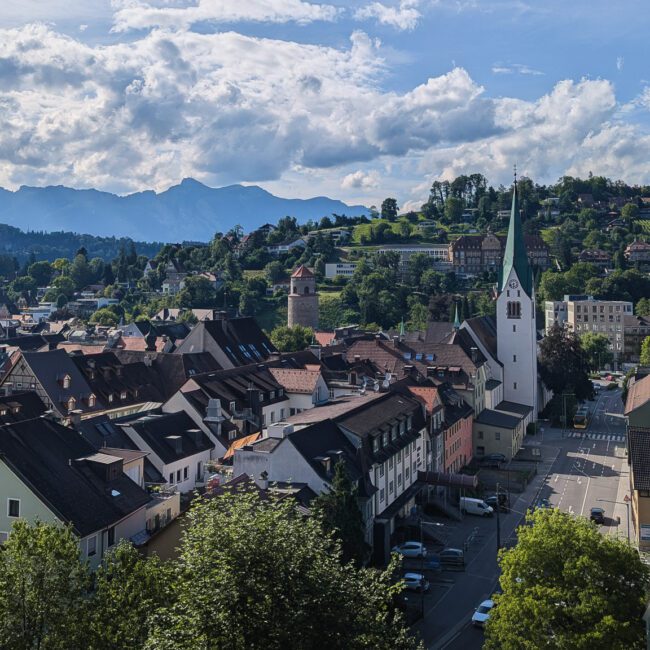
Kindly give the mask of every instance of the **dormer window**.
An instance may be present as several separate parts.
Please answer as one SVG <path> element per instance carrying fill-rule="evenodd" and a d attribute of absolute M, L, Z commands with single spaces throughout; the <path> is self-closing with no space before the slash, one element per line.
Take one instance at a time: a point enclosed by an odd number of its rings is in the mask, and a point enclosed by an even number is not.
<path fill-rule="evenodd" d="M 113 403 L 114 399 L 114 396 L 111 392 L 108 396 L 108 401 L 109 403 Z"/>
<path fill-rule="evenodd" d="M 284 391 L 281 387 L 278 391 L 278 394 L 281 398 L 284 394 Z"/>
<path fill-rule="evenodd" d="M 236 410 L 236 403 L 235 401 L 231 401 L 229 406 L 231 414 L 233 414 Z"/>
<path fill-rule="evenodd" d="M 271 400 L 275 399 L 275 391 L 270 391 L 269 398 Z"/>
<path fill-rule="evenodd" d="M 76 401 L 74 397 L 70 397 L 67 403 L 67 407 L 69 411 L 71 411 L 75 409 L 76 405 Z"/>
<path fill-rule="evenodd" d="M 125 390 L 120 392 L 120 399 L 122 400 L 126 400 L 127 396 L 127 391 Z"/>
<path fill-rule="evenodd" d="M 0 408 L 0 416 L 6 416 L 8 411 L 7 410 L 6 408 L 2 408 L 1 410 Z"/>
<path fill-rule="evenodd" d="M 379 442 L 379 438 L 378 437 L 374 437 L 376 438 L 373 438 L 373 451 L 374 453 L 378 453 L 380 448 Z"/>
<path fill-rule="evenodd" d="M 134 396 L 136 399 L 139 395 L 139 391 L 136 387 L 136 389 L 134 389 L 133 394 L 134 392 Z"/>
<path fill-rule="evenodd" d="M 96 397 L 94 394 L 90 394 L 88 397 L 88 406 L 91 408 L 95 407 L 96 403 Z"/>
<path fill-rule="evenodd" d="M 71 379 L 70 375 L 66 374 L 65 374 L 62 379 L 62 384 L 63 388 L 68 389 L 70 388 L 71 383 Z"/>

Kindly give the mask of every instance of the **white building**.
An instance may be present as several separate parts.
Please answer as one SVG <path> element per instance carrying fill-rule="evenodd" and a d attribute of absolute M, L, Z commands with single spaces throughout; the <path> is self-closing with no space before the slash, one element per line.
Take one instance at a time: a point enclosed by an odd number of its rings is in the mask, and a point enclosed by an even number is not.
<path fill-rule="evenodd" d="M 332 279 L 338 276 L 347 277 L 351 277 L 356 269 L 358 262 L 339 262 L 335 263 L 326 263 L 325 268 L 325 278 Z"/>

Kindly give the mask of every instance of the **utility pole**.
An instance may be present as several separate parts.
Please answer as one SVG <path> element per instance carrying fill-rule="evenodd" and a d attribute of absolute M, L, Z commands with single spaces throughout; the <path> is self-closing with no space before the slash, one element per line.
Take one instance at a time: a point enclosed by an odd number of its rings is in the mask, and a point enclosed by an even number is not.
<path fill-rule="evenodd" d="M 496 488 L 496 513 L 497 535 L 497 555 L 501 545 L 501 540 L 500 517 L 500 501 L 499 484 L 497 481 Z"/>

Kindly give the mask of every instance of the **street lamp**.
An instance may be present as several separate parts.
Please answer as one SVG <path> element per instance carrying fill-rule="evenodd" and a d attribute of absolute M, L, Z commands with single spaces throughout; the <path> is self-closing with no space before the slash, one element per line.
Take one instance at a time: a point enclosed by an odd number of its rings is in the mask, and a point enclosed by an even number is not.
<path fill-rule="evenodd" d="M 626 506 L 627 516 L 627 536 L 628 544 L 630 544 L 630 499 L 628 495 L 625 494 L 624 501 L 620 502 L 621 501 L 614 501 L 600 498 L 596 500 L 600 502 L 605 502 L 624 505 Z"/>

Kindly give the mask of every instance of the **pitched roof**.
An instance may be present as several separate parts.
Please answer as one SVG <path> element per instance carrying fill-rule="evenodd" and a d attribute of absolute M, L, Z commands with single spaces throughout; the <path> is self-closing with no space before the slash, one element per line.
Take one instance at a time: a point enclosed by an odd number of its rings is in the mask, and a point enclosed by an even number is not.
<path fill-rule="evenodd" d="M 309 270 L 305 265 L 300 265 L 291 275 L 292 278 L 310 278 L 315 277 L 311 270 Z"/>
<path fill-rule="evenodd" d="M 324 347 L 330 345 L 335 339 L 335 332 L 318 331 L 314 331 L 314 337 L 318 344 Z"/>
<path fill-rule="evenodd" d="M 521 420 L 520 417 L 503 412 L 490 409 L 484 409 L 475 419 L 475 423 L 501 427 L 508 429 L 513 429 L 517 427 Z"/>
<path fill-rule="evenodd" d="M 633 483 L 633 489 L 638 490 L 650 490 L 650 428 L 644 427 L 632 427 L 631 425 L 628 429 L 628 438 L 629 460 L 632 467 Z"/>
<path fill-rule="evenodd" d="M 270 367 L 269 371 L 281 386 L 282 385 L 287 392 L 307 394 L 312 394 L 316 387 L 318 380 L 321 376 L 320 367 L 316 370 L 308 369 L 300 369 L 278 368 Z"/>
<path fill-rule="evenodd" d="M 430 414 L 442 407 L 442 402 L 437 387 L 431 386 L 407 386 L 410 393 L 424 404 L 427 411 Z"/>
<path fill-rule="evenodd" d="M 233 456 L 236 450 L 248 445 L 252 444 L 257 441 L 260 437 L 260 432 L 256 432 L 256 433 L 240 438 L 232 442 L 230 446 L 222 458 L 225 460 Z"/>
<path fill-rule="evenodd" d="M 640 407 L 650 400 L 650 375 L 646 375 L 645 377 L 638 379 L 634 379 L 628 386 L 628 392 L 624 411 L 626 415 Z"/>
<path fill-rule="evenodd" d="M 0 396 L 0 425 L 16 422 L 23 420 L 36 418 L 42 415 L 46 410 L 45 405 L 35 391 L 26 391 L 28 392 L 11 393 L 10 395 Z"/>
<path fill-rule="evenodd" d="M 197 428 L 195 423 L 187 413 L 181 412 L 159 415 L 148 415 L 133 421 L 121 424 L 128 436 L 133 429 L 157 456 L 166 464 L 189 457 L 214 448 L 214 444 L 209 439 L 201 430 Z"/>
<path fill-rule="evenodd" d="M 0 427 L 0 456 L 7 464 L 62 521 L 71 522 L 78 533 L 83 536 L 113 525 L 149 502 L 152 498 L 121 471 L 122 460 L 114 456 L 98 457 L 94 448 L 75 431 L 44 418 L 38 418 Z M 107 471 L 105 465 L 112 465 L 112 458 L 120 470 L 116 475 Z"/>
<path fill-rule="evenodd" d="M 497 343 L 496 320 L 493 316 L 481 316 L 468 319 L 465 322 L 472 332 L 482 344 L 490 355 L 496 360 L 498 360 L 497 351 Z"/>
<path fill-rule="evenodd" d="M 513 190 L 511 213 L 507 241 L 504 253 L 503 265 L 500 289 L 503 292 L 506 288 L 506 283 L 511 270 L 515 271 L 523 289 L 528 296 L 532 296 L 533 288 L 533 283 L 532 270 L 528 258 L 523 233 L 519 209 L 516 180 Z"/>

